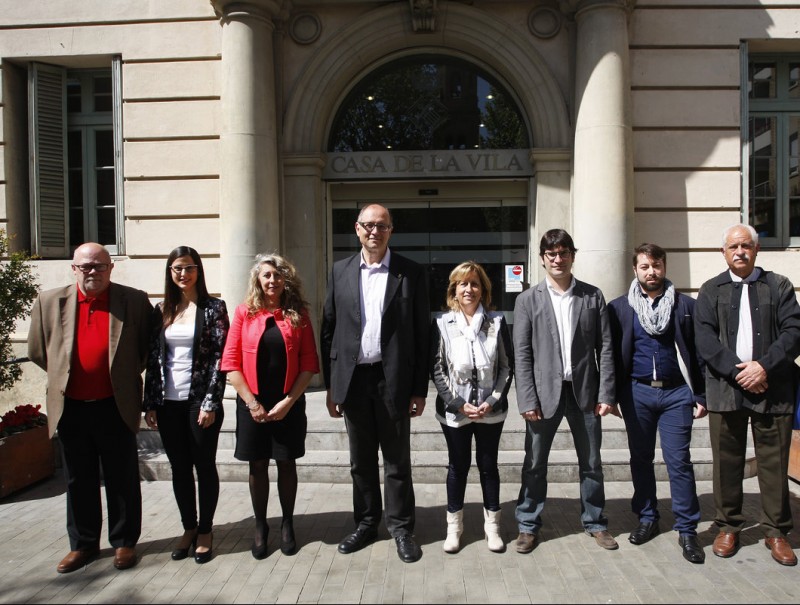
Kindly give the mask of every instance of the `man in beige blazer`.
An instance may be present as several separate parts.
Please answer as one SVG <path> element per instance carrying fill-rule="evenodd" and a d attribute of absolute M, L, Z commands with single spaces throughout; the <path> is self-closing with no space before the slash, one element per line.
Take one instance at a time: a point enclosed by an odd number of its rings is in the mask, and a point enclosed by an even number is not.
<path fill-rule="evenodd" d="M 152 306 L 145 292 L 111 282 L 112 262 L 107 250 L 97 243 L 85 243 L 75 250 L 72 268 L 77 284 L 41 292 L 33 307 L 28 342 L 28 357 L 47 372 L 46 407 L 51 438 L 58 429 L 67 486 L 67 526 L 71 550 L 56 568 L 59 573 L 67 573 L 81 568 L 98 554 L 102 520 L 100 467 L 107 497 L 109 541 L 115 549 L 114 566 L 119 569 L 133 567 L 137 561 L 135 546 L 140 536 L 142 512 L 136 436 L 142 412 L 142 376 L 147 356 Z"/>

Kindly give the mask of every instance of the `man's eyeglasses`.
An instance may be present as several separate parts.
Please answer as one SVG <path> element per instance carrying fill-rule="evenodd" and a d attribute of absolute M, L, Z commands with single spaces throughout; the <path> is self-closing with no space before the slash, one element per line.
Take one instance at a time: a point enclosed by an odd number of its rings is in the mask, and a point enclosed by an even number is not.
<path fill-rule="evenodd" d="M 169 267 L 177 276 L 184 272 L 189 273 L 194 273 L 198 270 L 198 265 L 187 265 L 183 266 L 179 265 Z"/>
<path fill-rule="evenodd" d="M 392 227 L 392 225 L 385 224 L 381 223 L 367 222 L 362 222 L 358 221 L 359 225 L 368 232 L 373 232 L 371 231 L 376 230 L 380 233 L 384 233 L 389 231 Z"/>
<path fill-rule="evenodd" d="M 99 273 L 105 272 L 109 269 L 110 265 L 109 263 L 85 263 L 87 264 L 72 265 L 72 268 L 80 271 L 85 274 L 91 273 L 93 270 Z"/>
<path fill-rule="evenodd" d="M 554 261 L 558 257 L 565 259 L 569 258 L 572 254 L 570 250 L 561 250 L 557 251 L 545 251 L 544 254 L 549 260 Z"/>

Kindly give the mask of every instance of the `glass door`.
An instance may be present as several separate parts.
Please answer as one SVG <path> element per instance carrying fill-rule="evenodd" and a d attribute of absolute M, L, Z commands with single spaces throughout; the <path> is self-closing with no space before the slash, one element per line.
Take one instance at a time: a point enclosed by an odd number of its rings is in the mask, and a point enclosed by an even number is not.
<path fill-rule="evenodd" d="M 522 289 L 522 281 L 517 281 L 517 276 L 528 282 L 527 252 L 528 214 L 526 199 L 517 197 L 500 199 L 440 199 L 412 200 L 389 199 L 355 200 L 334 200 L 332 207 L 333 262 L 346 257 L 361 249 L 354 228 L 360 208 L 374 201 L 390 209 L 395 228 L 390 243 L 391 249 L 426 266 L 428 271 L 431 309 L 434 313 L 444 310 L 449 273 L 457 264 L 471 259 L 483 266 L 492 282 L 492 298 L 495 309 L 504 312 L 509 323 L 513 323 L 513 310 L 516 297 Z"/>

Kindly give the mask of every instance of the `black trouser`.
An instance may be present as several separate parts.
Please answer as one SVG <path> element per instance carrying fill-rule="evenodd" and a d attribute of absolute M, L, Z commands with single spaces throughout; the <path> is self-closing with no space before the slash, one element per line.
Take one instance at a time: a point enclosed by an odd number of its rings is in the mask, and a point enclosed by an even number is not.
<path fill-rule="evenodd" d="M 453 513 L 463 509 L 468 477 L 472 459 L 472 440 L 474 435 L 476 447 L 476 459 L 482 491 L 484 508 L 490 511 L 500 511 L 500 480 L 498 466 L 498 450 L 504 422 L 490 423 L 480 423 L 472 422 L 459 427 L 452 427 L 445 424 L 441 425 L 448 447 L 449 462 L 446 482 L 448 506 L 447 511 Z"/>
<path fill-rule="evenodd" d="M 214 423 L 206 429 L 197 424 L 201 404 L 184 401 L 167 401 L 157 408 L 157 419 L 163 445 L 171 465 L 173 489 L 181 516 L 182 525 L 186 531 L 198 528 L 198 533 L 203 534 L 211 532 L 219 495 L 219 479 L 216 464 L 216 455 L 219 435 L 224 417 L 224 411 L 221 405 L 216 410 Z M 197 491 L 199 495 L 199 522 L 198 524 L 197 505 L 193 467 L 197 473 Z"/>
<path fill-rule="evenodd" d="M 71 551 L 98 546 L 102 525 L 102 507 L 100 491 L 100 464 L 102 469 L 107 501 L 109 541 L 114 548 L 135 546 L 141 534 L 142 507 L 136 436 L 123 421 L 113 398 L 89 402 L 84 402 L 65 398 L 64 411 L 58 425 L 58 434 L 61 445 L 64 470 L 67 487 L 67 527 Z"/>
<path fill-rule="evenodd" d="M 356 366 L 343 410 L 349 440 L 353 486 L 354 519 L 357 526 L 376 528 L 381 518 L 381 492 L 378 457 L 379 446 L 383 455 L 386 523 L 389 533 L 394 537 L 413 533 L 415 521 L 415 500 L 412 480 L 410 454 L 410 416 L 407 410 L 410 400 L 404 403 L 406 410 L 398 415 L 389 396 L 385 378 L 379 364 L 368 368 Z"/>

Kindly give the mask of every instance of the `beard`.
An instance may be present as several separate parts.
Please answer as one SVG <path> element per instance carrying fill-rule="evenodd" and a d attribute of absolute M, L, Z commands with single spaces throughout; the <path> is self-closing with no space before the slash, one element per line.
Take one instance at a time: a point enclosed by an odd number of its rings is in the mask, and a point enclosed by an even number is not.
<path fill-rule="evenodd" d="M 665 279 L 661 278 L 654 281 L 650 282 L 639 280 L 639 283 L 644 292 L 656 292 L 662 290 L 664 286 Z"/>

